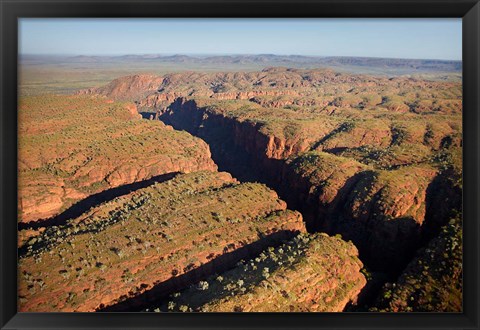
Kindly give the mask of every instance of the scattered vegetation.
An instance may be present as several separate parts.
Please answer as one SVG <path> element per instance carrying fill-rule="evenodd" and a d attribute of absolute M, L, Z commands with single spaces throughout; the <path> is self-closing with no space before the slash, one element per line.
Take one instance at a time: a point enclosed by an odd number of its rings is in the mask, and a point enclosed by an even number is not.
<path fill-rule="evenodd" d="M 69 221 L 65 226 L 49 227 L 27 245 L 19 262 L 19 271 L 29 273 L 32 278 L 43 280 L 43 290 L 30 289 L 28 281 L 19 281 L 19 294 L 27 300 L 19 306 L 21 310 L 52 311 L 90 311 L 100 308 L 100 300 L 104 305 L 117 303 L 133 297 L 161 282 L 193 271 L 216 257 L 230 252 L 257 241 L 260 246 L 273 243 L 278 239 L 284 239 L 304 228 L 299 214 L 285 209 L 285 204 L 277 199 L 276 194 L 263 185 L 251 183 L 239 184 L 226 173 L 210 172 L 196 172 L 191 174 L 180 175 L 171 180 L 142 189 L 95 207 L 80 217 Z M 62 301 L 58 290 L 72 292 L 76 295 Z M 233 255 L 223 267 L 235 264 L 237 256 Z M 197 287 L 202 291 L 208 289 L 208 284 L 202 283 Z M 237 219 L 234 231 L 228 219 Z M 101 299 L 105 292 L 109 292 L 109 300 Z M 280 233 L 277 239 L 268 237 L 276 232 Z"/>
<path fill-rule="evenodd" d="M 185 132 L 172 131 L 159 121 L 149 122 L 140 120 L 133 104 L 115 102 L 109 104 L 104 98 L 83 96 L 61 96 L 43 95 L 32 97 L 20 97 L 19 108 L 19 208 L 20 221 L 27 222 L 50 217 L 58 214 L 82 199 L 106 189 L 147 179 L 159 175 L 171 172 L 215 168 L 209 157 L 208 145 Z"/>
<path fill-rule="evenodd" d="M 324 234 L 301 234 L 277 247 L 269 247 L 252 259 L 240 261 L 236 267 L 219 275 L 214 275 L 183 291 L 172 295 L 161 303 L 146 310 L 155 312 L 229 312 L 304 311 L 341 311 L 349 301 L 353 300 L 365 283 L 365 277 L 359 272 L 362 265 L 357 256 L 357 252 L 352 244 Z"/>
<path fill-rule="evenodd" d="M 396 282 L 386 284 L 380 294 L 375 307 L 371 308 L 371 311 L 390 312 L 457 312 L 462 310 L 462 250 L 463 246 L 462 235 L 462 220 L 458 213 L 441 230 L 439 236 L 431 240 L 427 246 L 418 251 L 416 257 L 412 260 Z"/>
<path fill-rule="evenodd" d="M 145 180 L 168 172 L 195 172 L 125 194 L 93 207 L 63 223 L 19 232 L 19 307 L 25 311 L 92 311 L 137 302 L 147 292 L 161 300 L 148 311 L 160 312 L 233 311 L 340 311 L 355 299 L 371 273 L 363 268 L 351 239 L 373 271 L 383 267 L 396 272 L 406 265 L 424 238 L 432 239 L 416 255 L 395 283 L 386 284 L 373 311 L 461 311 L 461 227 L 460 214 L 448 222 L 452 205 L 461 200 L 462 179 L 462 88 L 461 83 L 404 77 L 354 75 L 319 69 L 268 68 L 258 72 L 200 72 L 174 73 L 152 78 L 137 77 L 132 80 L 149 87 L 132 94 L 120 95 L 130 78 L 120 78 L 107 87 L 82 92 L 93 96 L 24 96 L 40 89 L 23 81 L 19 109 L 19 214 L 22 222 L 55 216 L 81 200 L 107 189 Z M 299 213 L 290 211 L 272 190 L 259 183 L 239 183 L 228 174 L 216 172 L 207 144 L 184 131 L 175 130 L 157 120 L 141 121 L 134 105 L 109 99 L 125 99 L 134 94 L 142 98 L 134 100 L 139 109 L 155 112 L 166 122 L 203 137 L 227 159 L 239 150 L 248 154 L 266 177 L 262 180 L 279 189 L 295 207 L 303 211 L 310 231 L 325 231 L 334 236 L 319 233 L 294 235 L 305 230 Z M 190 285 L 181 290 L 172 282 Z M 225 153 L 227 142 L 236 147 Z M 56 89 L 55 83 L 44 88 Z"/>

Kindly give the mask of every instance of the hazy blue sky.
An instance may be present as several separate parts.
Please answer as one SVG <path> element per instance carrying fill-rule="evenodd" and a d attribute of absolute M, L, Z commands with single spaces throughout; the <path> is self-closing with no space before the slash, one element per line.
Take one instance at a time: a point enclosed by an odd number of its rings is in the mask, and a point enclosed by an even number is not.
<path fill-rule="evenodd" d="M 24 54 L 121 55 L 128 54 L 288 54 L 330 56 L 358 56 L 435 59 L 461 59 L 462 27 L 461 19 L 41 19 L 23 18 L 19 20 L 19 53 Z"/>

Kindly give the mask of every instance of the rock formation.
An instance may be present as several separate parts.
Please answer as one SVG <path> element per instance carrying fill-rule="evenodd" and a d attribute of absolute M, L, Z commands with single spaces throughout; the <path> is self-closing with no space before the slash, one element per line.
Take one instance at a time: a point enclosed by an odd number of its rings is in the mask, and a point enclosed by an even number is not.
<path fill-rule="evenodd" d="M 309 229 L 325 231 L 332 234 L 340 233 L 357 244 L 361 253 L 373 268 L 395 272 L 404 267 L 421 242 L 423 234 L 423 227 L 429 202 L 450 196 L 452 208 L 458 208 L 459 190 L 443 189 L 435 192 L 431 186 L 461 159 L 458 153 L 459 147 L 451 144 L 437 149 L 437 145 L 425 141 L 422 135 L 414 136 L 408 122 L 402 124 L 409 128 L 402 130 L 383 121 L 378 124 L 374 118 L 360 124 L 350 120 L 336 125 L 330 117 L 322 121 L 315 119 L 291 125 L 291 120 L 282 120 L 281 111 L 270 116 L 266 109 L 253 106 L 247 108 L 240 104 L 226 106 L 202 99 L 196 101 L 179 99 L 159 118 L 178 129 L 184 129 L 208 142 L 213 149 L 221 149 L 220 154 L 228 154 L 227 148 L 240 147 L 252 160 L 251 166 L 257 168 L 259 179 L 275 188 L 290 205 L 303 213 Z M 446 211 L 438 217 L 431 216 L 429 223 L 436 222 L 437 229 L 447 221 Z M 222 165 L 221 157 L 216 156 L 216 162 Z M 409 148 L 416 152 L 410 153 L 402 148 Z M 421 145 L 413 150 L 412 145 Z M 218 136 L 224 137 L 220 142 Z M 224 143 L 230 140 L 231 145 Z M 410 120 L 416 125 L 415 119 Z"/>
<path fill-rule="evenodd" d="M 20 99 L 19 211 L 22 230 L 19 235 L 20 273 L 20 310 L 29 311 L 189 311 L 340 311 L 356 301 L 362 288 L 371 289 L 362 273 L 369 274 L 362 265 L 388 281 L 374 307 L 379 311 L 461 311 L 461 275 L 459 242 L 462 183 L 462 88 L 461 83 L 413 78 L 346 74 L 324 69 L 298 69 L 274 67 L 255 72 L 188 72 L 122 77 L 103 87 L 82 90 L 74 97 L 43 96 Z M 37 221 L 49 217 L 60 222 Z"/>
<path fill-rule="evenodd" d="M 420 250 L 415 257 L 408 265 L 396 282 L 386 283 L 371 311 L 392 312 L 457 312 L 462 310 L 462 241 L 462 223 L 458 214 L 443 227 L 439 236 L 430 241 L 428 245 Z"/>
<path fill-rule="evenodd" d="M 235 268 L 219 275 L 214 276 L 193 285 L 186 290 L 173 295 L 158 307 L 152 306 L 148 311 L 180 311 L 225 312 L 273 312 L 277 311 L 296 312 L 341 312 L 347 304 L 355 301 L 358 294 L 367 281 L 360 271 L 363 265 L 357 257 L 358 253 L 353 244 L 324 234 L 300 234 L 293 239 L 276 248 L 271 247 L 263 251 L 258 257 L 240 262 Z"/>
<path fill-rule="evenodd" d="M 113 188 L 147 180 L 165 174 L 179 172 L 190 172 L 200 170 L 216 170 L 216 166 L 210 157 L 209 147 L 202 140 L 195 138 L 184 132 L 177 132 L 158 121 L 147 123 L 141 120 L 135 106 L 130 103 L 109 103 L 99 97 L 73 96 L 36 96 L 22 98 L 19 107 L 20 136 L 19 145 L 19 221 L 27 223 L 55 216 L 79 201 L 99 192 Z"/>
<path fill-rule="evenodd" d="M 128 76 L 117 78 L 107 85 L 102 87 L 85 89 L 86 90 L 81 90 L 76 93 L 78 95 L 102 95 L 117 100 L 127 100 L 131 101 L 142 98 L 146 95 L 157 90 L 158 87 L 162 82 L 164 78 L 152 75 L 134 75 L 132 76 Z"/>
<path fill-rule="evenodd" d="M 19 263 L 19 273 L 23 278 L 19 287 L 20 311 L 91 311 L 108 309 L 115 310 L 131 310 L 180 289 L 190 283 L 234 266 L 239 260 L 253 256 L 268 246 L 304 231 L 304 225 L 300 214 L 286 209 L 286 204 L 272 191 L 260 184 L 240 184 L 226 173 L 210 172 L 198 172 L 179 176 L 169 181 L 144 188 L 94 208 L 63 226 L 55 228 L 50 227 L 39 236 L 29 240 Z"/>

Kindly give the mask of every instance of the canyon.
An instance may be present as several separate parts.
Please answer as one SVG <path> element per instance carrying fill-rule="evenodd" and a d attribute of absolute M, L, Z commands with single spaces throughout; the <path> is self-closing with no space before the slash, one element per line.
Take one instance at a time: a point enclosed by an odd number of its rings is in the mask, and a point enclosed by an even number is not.
<path fill-rule="evenodd" d="M 273 67 L 253 72 L 179 72 L 160 76 L 139 74 L 116 79 L 105 86 L 83 89 L 68 97 L 26 97 L 20 107 L 20 223 L 19 244 L 21 272 L 20 305 L 23 311 L 344 311 L 461 311 L 461 263 L 457 261 L 461 255 L 462 145 L 462 86 L 458 82 L 341 73 L 328 69 L 302 69 Z M 455 283 L 450 292 L 436 294 L 447 281 Z M 91 203 L 83 202 L 91 195 L 100 196 Z M 406 297 L 415 297 L 411 302 L 403 303 Z"/>
<path fill-rule="evenodd" d="M 425 238 L 431 236 L 448 222 L 450 210 L 460 209 L 461 190 L 458 184 L 461 174 L 461 106 L 459 84 L 400 78 L 384 78 L 341 74 L 326 70 L 308 70 L 277 68 L 269 68 L 260 72 L 240 73 L 188 73 L 167 75 L 157 91 L 148 96 L 131 99 L 143 110 L 178 130 L 184 130 L 205 140 L 210 146 L 213 158 L 218 165 L 238 178 L 263 182 L 276 190 L 289 206 L 302 212 L 308 229 L 333 234 L 341 233 L 346 239 L 353 240 L 372 269 L 381 271 L 402 269 Z M 298 99 L 310 104 L 299 109 L 282 106 L 274 101 L 280 99 L 290 104 L 298 104 Z M 112 93 L 100 89 L 86 92 L 113 97 Z M 113 90 L 126 77 L 112 82 L 106 89 Z M 431 207 L 432 202 L 444 201 L 441 207 Z"/>

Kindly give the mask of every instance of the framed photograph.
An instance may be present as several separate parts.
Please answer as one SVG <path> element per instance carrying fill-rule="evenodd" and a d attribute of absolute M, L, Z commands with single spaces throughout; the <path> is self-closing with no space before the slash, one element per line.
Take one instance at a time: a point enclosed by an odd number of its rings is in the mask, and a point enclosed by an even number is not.
<path fill-rule="evenodd" d="M 387 1 L 170 1 L 1 1 L 2 42 L 1 141 L 1 329 L 129 328 L 223 328 L 423 328 L 478 329 L 478 279 L 479 59 L 480 5 L 475 0 Z"/>

